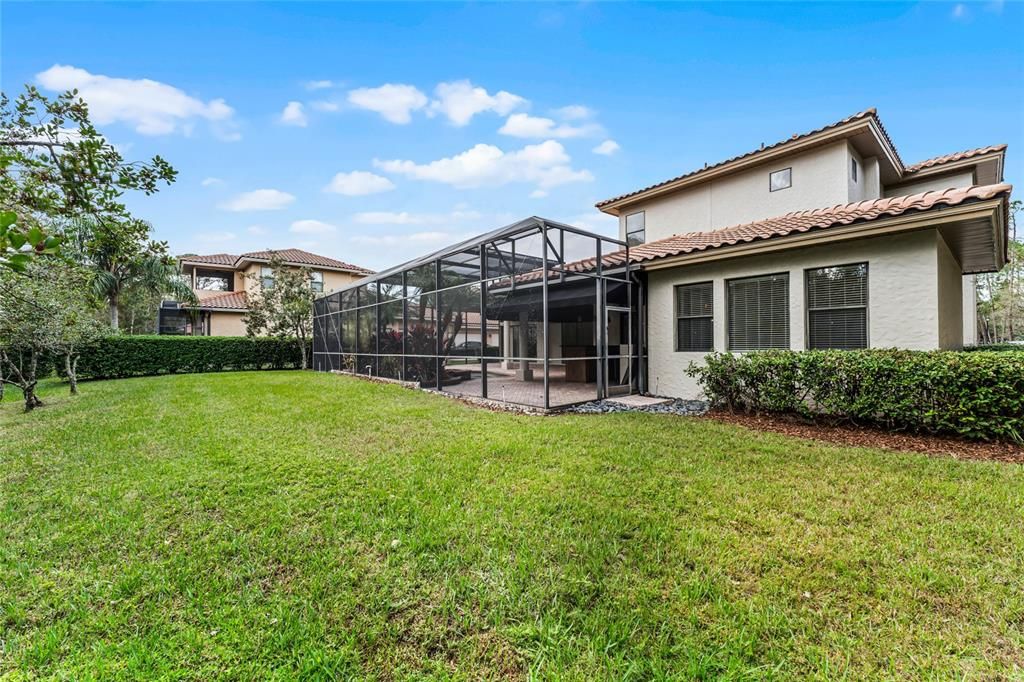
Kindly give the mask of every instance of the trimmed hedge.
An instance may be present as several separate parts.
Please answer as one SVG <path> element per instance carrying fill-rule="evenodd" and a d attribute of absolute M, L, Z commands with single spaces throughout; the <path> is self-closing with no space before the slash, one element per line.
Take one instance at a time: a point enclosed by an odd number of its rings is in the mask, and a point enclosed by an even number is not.
<path fill-rule="evenodd" d="M 300 351 L 295 339 L 199 336 L 116 335 L 104 338 L 82 350 L 78 365 L 78 378 L 102 379 L 177 373 L 214 372 L 234 370 L 299 368 L 301 364 Z"/>
<path fill-rule="evenodd" d="M 690 365 L 687 374 L 697 378 L 712 405 L 737 410 L 796 414 L 808 418 L 869 424 L 892 430 L 954 434 L 980 440 L 1004 439 L 1021 442 L 1024 435 L 1024 352 L 864 350 L 860 351 L 766 351 L 742 355 L 713 354 L 706 357 L 706 366 Z"/>

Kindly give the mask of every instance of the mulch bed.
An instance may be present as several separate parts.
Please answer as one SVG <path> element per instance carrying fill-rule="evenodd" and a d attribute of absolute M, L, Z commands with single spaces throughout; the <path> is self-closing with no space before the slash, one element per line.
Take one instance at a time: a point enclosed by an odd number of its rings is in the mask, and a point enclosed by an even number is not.
<path fill-rule="evenodd" d="M 833 444 L 918 452 L 934 455 L 950 456 L 957 459 L 974 460 L 988 460 L 1024 464 L 1024 447 L 1009 442 L 985 442 L 969 441 L 954 437 L 926 435 L 884 431 L 880 429 L 846 424 L 832 425 L 810 423 L 800 418 L 788 415 L 758 415 L 738 413 L 734 414 L 723 410 L 713 410 L 702 417 L 761 431 L 769 431 L 795 437 L 815 440 Z"/>

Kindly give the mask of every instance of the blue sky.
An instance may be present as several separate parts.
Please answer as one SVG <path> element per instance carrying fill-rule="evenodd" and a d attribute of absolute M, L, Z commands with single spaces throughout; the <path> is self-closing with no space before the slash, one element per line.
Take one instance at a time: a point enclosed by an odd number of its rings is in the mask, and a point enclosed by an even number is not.
<path fill-rule="evenodd" d="M 527 215 L 540 215 L 614 234 L 615 223 L 592 208 L 597 201 L 825 124 L 874 105 L 907 163 L 949 152 L 1003 142 L 1010 143 L 1006 179 L 1020 185 L 1024 174 L 1024 7 L 1014 3 L 830 4 L 425 4 L 3 3 L 0 82 L 9 95 L 31 81 L 49 92 L 74 83 L 90 97 L 102 132 L 133 160 L 160 153 L 180 171 L 178 182 L 153 197 L 131 197 L 129 206 L 178 252 L 214 253 L 297 246 L 376 269 Z"/>

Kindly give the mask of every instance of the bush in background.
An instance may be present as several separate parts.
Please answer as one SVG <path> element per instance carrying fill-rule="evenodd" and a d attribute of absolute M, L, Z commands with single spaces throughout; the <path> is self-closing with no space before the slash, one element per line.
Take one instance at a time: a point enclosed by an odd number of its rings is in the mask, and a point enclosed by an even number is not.
<path fill-rule="evenodd" d="M 78 367 L 79 378 L 101 379 L 179 373 L 214 372 L 235 370 L 300 368 L 301 364 L 301 353 L 296 341 L 290 338 L 259 337 L 253 338 L 245 337 L 126 335 L 106 337 L 82 349 Z"/>
<path fill-rule="evenodd" d="M 691 363 L 687 374 L 697 378 L 711 404 L 734 410 L 796 414 L 806 418 L 859 423 L 894 430 L 954 434 L 973 439 L 1003 439 L 1021 442 L 1024 431 L 1024 352 L 865 350 L 857 351 L 767 351 L 742 355 L 710 354 L 705 367 Z"/>

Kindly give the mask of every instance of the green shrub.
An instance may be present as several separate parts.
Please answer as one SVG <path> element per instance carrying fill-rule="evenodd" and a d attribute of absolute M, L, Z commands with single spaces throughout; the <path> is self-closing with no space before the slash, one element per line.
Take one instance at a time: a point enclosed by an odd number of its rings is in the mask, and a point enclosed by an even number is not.
<path fill-rule="evenodd" d="M 82 350 L 78 366 L 79 378 L 101 379 L 177 373 L 215 372 L 232 370 L 300 368 L 301 364 L 299 348 L 295 339 L 198 336 L 140 336 L 117 335 L 104 338 Z"/>
<path fill-rule="evenodd" d="M 1024 352 L 1024 343 L 999 343 L 975 346 L 967 346 L 962 350 L 966 352 L 976 352 L 980 351 L 989 352 Z"/>
<path fill-rule="evenodd" d="M 1021 442 L 1024 431 L 1024 352 L 985 352 L 866 350 L 858 351 L 767 351 L 741 355 L 709 354 L 706 366 L 689 365 L 688 374 L 697 378 L 712 405 L 736 410 L 791 413 L 814 419 L 869 424 L 893 430 L 954 434 L 973 439 L 1006 439 Z"/>

